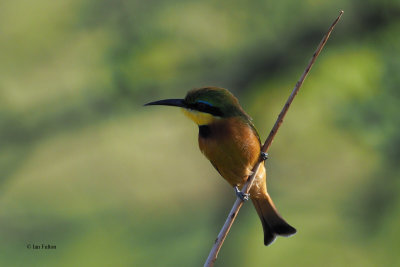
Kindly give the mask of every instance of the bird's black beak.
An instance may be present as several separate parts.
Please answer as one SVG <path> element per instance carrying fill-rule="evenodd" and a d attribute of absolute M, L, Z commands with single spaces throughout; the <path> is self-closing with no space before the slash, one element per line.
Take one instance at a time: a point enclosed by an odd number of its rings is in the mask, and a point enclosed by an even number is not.
<path fill-rule="evenodd" d="M 186 105 L 184 99 L 168 99 L 164 100 L 161 100 L 148 103 L 143 106 L 156 105 L 162 105 L 169 106 L 184 107 L 182 108 L 186 107 Z"/>

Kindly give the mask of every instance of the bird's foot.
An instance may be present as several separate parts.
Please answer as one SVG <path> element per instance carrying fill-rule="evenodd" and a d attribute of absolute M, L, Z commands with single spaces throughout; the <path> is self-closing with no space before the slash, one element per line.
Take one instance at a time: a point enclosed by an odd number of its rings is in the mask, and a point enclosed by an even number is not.
<path fill-rule="evenodd" d="M 249 198 L 250 194 L 241 192 L 238 188 L 239 187 L 235 186 L 234 189 L 237 197 L 241 199 L 242 201 L 246 201 L 250 199 Z"/>
<path fill-rule="evenodd" d="M 268 153 L 262 152 L 260 154 L 261 159 L 264 161 L 268 159 Z"/>

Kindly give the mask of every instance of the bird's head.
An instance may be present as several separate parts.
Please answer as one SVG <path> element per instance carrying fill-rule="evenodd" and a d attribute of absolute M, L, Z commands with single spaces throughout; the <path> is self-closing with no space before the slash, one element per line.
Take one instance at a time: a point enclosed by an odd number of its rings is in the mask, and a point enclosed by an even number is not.
<path fill-rule="evenodd" d="M 249 118 L 248 116 L 241 107 L 236 97 L 226 89 L 215 87 L 206 87 L 204 88 L 194 89 L 188 92 L 184 99 L 169 99 L 151 102 L 144 105 L 163 105 L 181 107 L 183 110 L 185 115 L 187 116 L 199 125 L 207 125 L 219 119 L 240 116 L 247 118 Z"/>

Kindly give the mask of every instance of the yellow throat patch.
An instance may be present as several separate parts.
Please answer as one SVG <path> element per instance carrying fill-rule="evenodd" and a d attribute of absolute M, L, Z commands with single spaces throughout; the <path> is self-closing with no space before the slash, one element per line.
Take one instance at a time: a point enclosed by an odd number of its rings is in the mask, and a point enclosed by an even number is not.
<path fill-rule="evenodd" d="M 200 125 L 206 125 L 211 123 L 215 121 L 215 120 L 219 118 L 207 113 L 201 112 L 194 110 L 187 110 L 189 109 L 182 108 L 183 113 L 197 124 Z"/>

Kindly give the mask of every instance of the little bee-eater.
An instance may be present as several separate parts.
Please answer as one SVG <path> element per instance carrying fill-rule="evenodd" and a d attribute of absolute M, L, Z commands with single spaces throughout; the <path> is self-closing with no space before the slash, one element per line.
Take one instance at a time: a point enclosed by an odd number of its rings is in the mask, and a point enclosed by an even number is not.
<path fill-rule="evenodd" d="M 250 118 L 240 105 L 236 97 L 227 90 L 222 88 L 211 87 L 190 90 L 184 99 L 171 99 L 156 101 L 145 105 L 163 105 L 181 107 L 185 115 L 195 122 L 198 125 L 199 131 L 198 141 L 201 152 L 207 157 L 218 172 L 231 186 L 233 186 L 238 197 L 245 200 L 249 197 L 241 193 L 239 189 L 241 189 L 250 174 L 253 167 L 261 156 L 265 159 L 265 154 L 261 152 L 261 144 L 259 136 Z M 266 172 L 265 167 L 263 164 L 259 169 L 249 193 L 252 201 L 262 223 L 264 234 L 264 244 L 269 245 L 274 241 L 277 235 L 284 236 L 290 236 L 296 233 L 296 229 L 289 225 L 279 214 L 271 198 L 267 192 L 266 183 Z"/>

